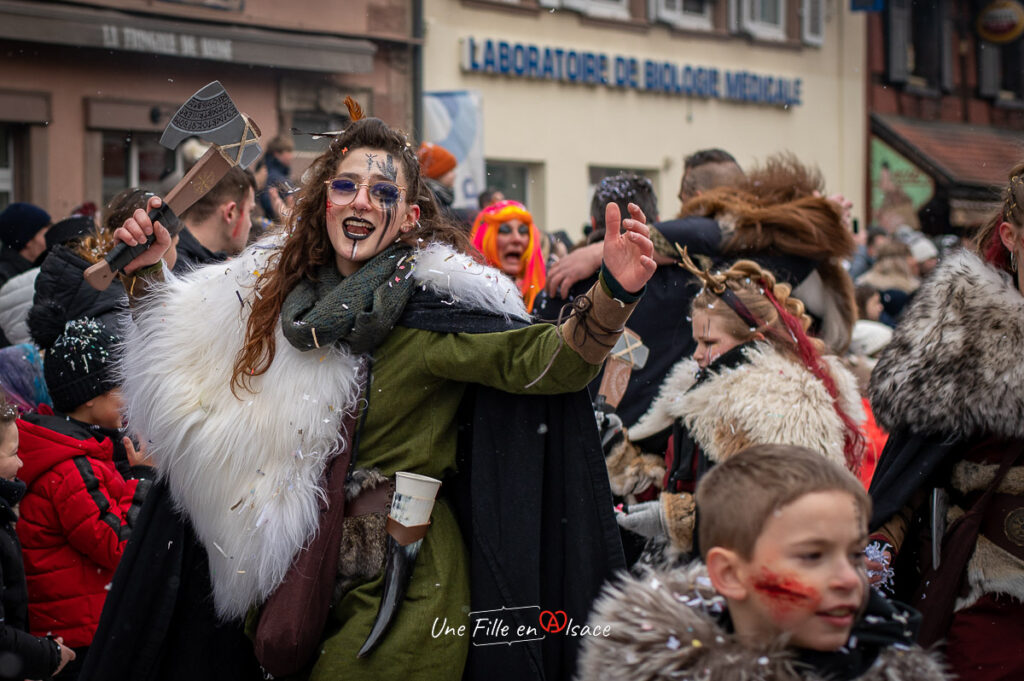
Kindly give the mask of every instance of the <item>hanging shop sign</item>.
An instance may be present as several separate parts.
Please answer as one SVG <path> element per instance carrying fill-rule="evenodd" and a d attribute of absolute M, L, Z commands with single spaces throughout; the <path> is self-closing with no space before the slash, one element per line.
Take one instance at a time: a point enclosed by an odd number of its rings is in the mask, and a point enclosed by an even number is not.
<path fill-rule="evenodd" d="M 467 37 L 462 40 L 462 68 L 464 72 L 493 74 L 518 79 L 543 80 L 691 97 L 775 106 L 786 109 L 802 104 L 802 79 L 742 70 L 730 70 L 665 60 L 645 59 L 630 56 L 498 40 Z"/>
<path fill-rule="evenodd" d="M 976 25 L 976 30 L 980 37 L 989 42 L 999 44 L 1004 44 L 1014 41 L 1024 33 L 1024 7 L 1016 0 L 995 0 L 983 8 L 979 14 Z"/>

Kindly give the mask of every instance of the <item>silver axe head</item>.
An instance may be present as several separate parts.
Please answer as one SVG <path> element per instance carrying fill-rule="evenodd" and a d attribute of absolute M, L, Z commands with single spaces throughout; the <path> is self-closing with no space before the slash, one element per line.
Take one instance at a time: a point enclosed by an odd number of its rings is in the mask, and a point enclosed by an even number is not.
<path fill-rule="evenodd" d="M 159 143 L 173 150 L 188 137 L 197 136 L 216 145 L 233 163 L 245 168 L 258 159 L 262 152 L 259 140 L 260 131 L 253 121 L 239 111 L 219 81 L 214 81 L 193 94 L 178 110 L 167 125 Z"/>

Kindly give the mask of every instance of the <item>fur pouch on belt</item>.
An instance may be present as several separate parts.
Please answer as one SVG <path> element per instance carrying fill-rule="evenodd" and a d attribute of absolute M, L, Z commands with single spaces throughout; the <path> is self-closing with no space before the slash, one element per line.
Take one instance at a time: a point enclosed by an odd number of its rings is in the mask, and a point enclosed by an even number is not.
<path fill-rule="evenodd" d="M 357 516 L 349 516 L 345 518 L 342 538 L 339 550 L 340 554 L 334 592 L 334 601 L 335 605 L 351 589 L 378 576 L 384 567 L 386 539 L 385 526 L 387 514 L 387 509 L 381 511 Z M 388 484 L 389 480 L 376 469 L 361 469 L 354 471 L 346 486 L 346 501 L 351 502 L 364 491 Z"/>

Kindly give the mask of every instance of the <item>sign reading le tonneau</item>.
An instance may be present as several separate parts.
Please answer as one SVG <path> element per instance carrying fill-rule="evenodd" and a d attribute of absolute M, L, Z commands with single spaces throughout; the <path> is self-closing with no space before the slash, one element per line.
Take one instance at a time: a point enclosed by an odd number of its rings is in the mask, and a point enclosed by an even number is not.
<path fill-rule="evenodd" d="M 233 59 L 232 40 L 226 39 L 204 37 L 169 31 L 149 30 L 127 26 L 104 24 L 102 28 L 103 44 L 104 48 L 126 50 L 187 57 L 192 57 L 228 61 Z"/>
<path fill-rule="evenodd" d="M 565 48 L 471 37 L 462 39 L 462 71 L 472 73 L 486 73 L 521 79 L 544 80 L 701 98 L 768 105 L 786 109 L 802 104 L 802 79 L 740 70 L 719 69 L 715 67 Z"/>

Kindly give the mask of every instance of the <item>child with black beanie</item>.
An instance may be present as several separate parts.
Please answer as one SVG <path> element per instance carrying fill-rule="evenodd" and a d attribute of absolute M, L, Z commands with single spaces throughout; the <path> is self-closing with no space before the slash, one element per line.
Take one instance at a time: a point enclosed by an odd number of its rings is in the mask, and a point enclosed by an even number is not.
<path fill-rule="evenodd" d="M 110 583 L 149 485 L 150 470 L 127 438 L 119 438 L 121 402 L 114 365 L 118 338 L 97 320 L 71 320 L 44 359 L 44 376 L 54 404 L 54 414 L 45 409 L 17 421 L 24 464 L 21 475 L 29 489 L 22 500 L 18 534 L 22 544 L 29 599 L 29 621 L 31 633 L 60 635 L 77 653 L 79 662 L 64 670 L 61 678 L 75 678 L 96 629 Z M 124 446 L 129 466 L 128 480 L 114 466 L 115 439 Z"/>

